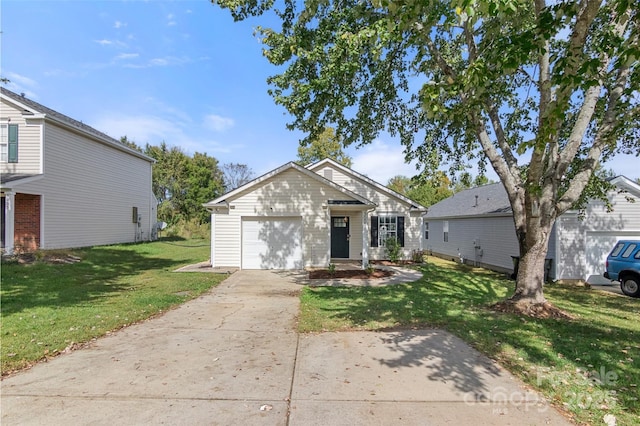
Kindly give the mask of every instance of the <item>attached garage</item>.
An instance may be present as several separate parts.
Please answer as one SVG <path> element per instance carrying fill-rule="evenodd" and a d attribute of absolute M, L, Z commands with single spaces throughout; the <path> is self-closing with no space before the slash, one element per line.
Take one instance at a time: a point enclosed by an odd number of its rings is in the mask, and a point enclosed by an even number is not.
<path fill-rule="evenodd" d="M 244 217 L 242 221 L 242 269 L 276 269 L 280 270 L 303 269 L 302 226 L 301 217 L 286 217 L 268 218 L 262 217 L 248 218 Z"/>

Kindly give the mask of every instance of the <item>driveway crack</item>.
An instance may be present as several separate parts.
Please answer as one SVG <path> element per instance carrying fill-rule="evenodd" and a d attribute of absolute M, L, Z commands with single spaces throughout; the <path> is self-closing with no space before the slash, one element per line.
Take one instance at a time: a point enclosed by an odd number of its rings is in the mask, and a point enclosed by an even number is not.
<path fill-rule="evenodd" d="M 298 354 L 300 338 L 300 333 L 296 332 L 296 346 L 294 359 L 289 394 L 286 402 L 287 404 L 286 425 L 289 426 L 290 423 L 291 407 L 292 396 L 294 385 L 295 376 L 298 359 Z"/>

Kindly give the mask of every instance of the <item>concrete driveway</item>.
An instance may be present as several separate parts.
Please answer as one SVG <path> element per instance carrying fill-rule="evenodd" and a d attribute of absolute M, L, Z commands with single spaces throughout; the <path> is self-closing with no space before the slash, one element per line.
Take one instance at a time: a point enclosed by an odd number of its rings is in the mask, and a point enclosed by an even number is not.
<path fill-rule="evenodd" d="M 570 423 L 536 394 L 524 388 L 521 383 L 492 361 L 482 356 L 456 337 L 439 330 L 417 330 L 391 333 L 355 332 L 298 335 L 295 331 L 301 285 L 295 274 L 263 271 L 241 271 L 235 273 L 208 294 L 150 321 L 130 327 L 99 340 L 90 347 L 65 355 L 4 380 L 2 384 L 2 425 L 55 424 L 129 425 L 146 424 L 199 425 L 353 425 L 388 424 L 561 425 Z"/>

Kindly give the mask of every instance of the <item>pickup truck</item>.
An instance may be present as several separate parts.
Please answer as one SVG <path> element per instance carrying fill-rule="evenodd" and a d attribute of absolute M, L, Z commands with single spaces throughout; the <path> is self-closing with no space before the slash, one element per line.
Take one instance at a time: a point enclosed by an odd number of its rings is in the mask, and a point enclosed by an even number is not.
<path fill-rule="evenodd" d="M 626 295 L 632 297 L 640 297 L 640 240 L 621 240 L 616 244 L 607 258 L 606 263 L 606 271 L 603 276 L 613 281 L 620 281 L 622 292 Z"/>

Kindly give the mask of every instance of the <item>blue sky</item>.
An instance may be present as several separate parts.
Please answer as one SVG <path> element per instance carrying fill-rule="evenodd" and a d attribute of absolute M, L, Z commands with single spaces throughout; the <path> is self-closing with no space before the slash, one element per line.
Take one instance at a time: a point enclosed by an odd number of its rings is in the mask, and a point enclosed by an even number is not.
<path fill-rule="evenodd" d="M 254 26 L 277 25 L 267 17 L 234 24 L 228 12 L 215 7 L 207 0 L 166 1 L 162 0 L 99 0 L 77 1 L 51 0 L 1 0 L 1 75 L 12 81 L 6 87 L 71 117 L 84 122 L 116 138 L 126 135 L 140 145 L 157 145 L 163 141 L 182 148 L 186 153 L 204 152 L 224 163 L 244 163 L 259 175 L 296 158 L 300 133 L 287 130 L 285 124 L 291 120 L 282 107 L 276 105 L 268 94 L 267 77 L 279 71 L 262 56 L 260 43 L 254 35 Z M 371 144 L 361 149 L 350 148 L 345 151 L 354 159 L 353 168 L 384 184 L 393 176 L 400 174 L 410 176 L 416 173 L 415 165 L 404 164 L 404 155 L 399 141 L 388 136 L 382 136 Z M 633 179 L 640 177 L 637 157 L 627 156 L 606 166 Z"/>

